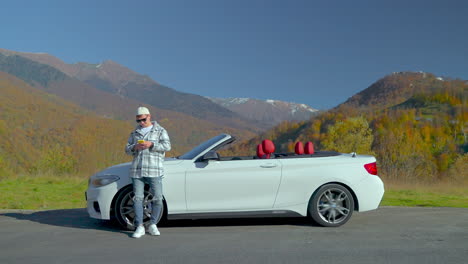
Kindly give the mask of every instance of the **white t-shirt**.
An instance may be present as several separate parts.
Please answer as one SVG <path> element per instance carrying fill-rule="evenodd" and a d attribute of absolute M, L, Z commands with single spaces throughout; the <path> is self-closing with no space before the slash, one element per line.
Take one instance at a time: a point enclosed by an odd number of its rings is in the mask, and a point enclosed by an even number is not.
<path fill-rule="evenodd" d="M 153 125 L 150 126 L 141 128 L 141 131 L 144 136 L 153 128 Z"/>

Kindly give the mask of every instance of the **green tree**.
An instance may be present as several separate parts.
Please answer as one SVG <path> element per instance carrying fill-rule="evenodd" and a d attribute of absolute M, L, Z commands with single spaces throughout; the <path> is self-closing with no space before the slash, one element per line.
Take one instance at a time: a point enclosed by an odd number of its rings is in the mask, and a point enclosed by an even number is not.
<path fill-rule="evenodd" d="M 360 116 L 361 117 L 354 117 L 348 118 L 343 121 L 339 121 L 328 127 L 328 132 L 326 137 L 321 144 L 327 149 L 347 153 L 354 152 L 364 154 L 373 154 L 371 149 L 373 138 L 372 130 L 369 126 L 369 124 L 364 117 Z"/>

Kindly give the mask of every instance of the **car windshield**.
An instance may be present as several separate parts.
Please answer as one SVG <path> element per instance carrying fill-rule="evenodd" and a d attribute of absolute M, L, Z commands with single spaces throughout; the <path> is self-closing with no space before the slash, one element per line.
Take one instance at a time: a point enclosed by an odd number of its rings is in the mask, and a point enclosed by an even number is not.
<path fill-rule="evenodd" d="M 221 134 L 206 141 L 194 148 L 188 152 L 178 157 L 178 159 L 193 159 L 209 147 L 227 136 L 226 134 Z"/>

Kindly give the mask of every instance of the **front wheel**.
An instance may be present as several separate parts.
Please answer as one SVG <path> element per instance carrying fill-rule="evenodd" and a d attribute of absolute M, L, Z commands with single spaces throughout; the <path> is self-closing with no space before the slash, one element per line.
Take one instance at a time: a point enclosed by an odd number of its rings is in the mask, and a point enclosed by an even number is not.
<path fill-rule="evenodd" d="M 309 214 L 316 223 L 322 226 L 329 227 L 337 227 L 343 225 L 351 218 L 354 208 L 354 199 L 348 189 L 343 186 L 336 184 L 327 184 L 319 188 L 319 189 L 310 200 L 308 210 Z"/>
<path fill-rule="evenodd" d="M 116 219 L 118 224 L 124 228 L 130 230 L 134 230 L 135 228 L 134 222 L 135 216 L 133 205 L 133 200 L 134 194 L 132 185 L 129 185 L 122 190 L 118 195 L 115 201 L 113 210 L 114 214 L 114 218 Z M 145 187 L 143 205 L 143 219 L 144 225 L 148 225 L 150 221 L 151 215 L 151 205 L 152 195 L 146 187 Z M 162 211 L 158 220 L 159 223 L 165 212 L 165 202 L 163 201 Z"/>

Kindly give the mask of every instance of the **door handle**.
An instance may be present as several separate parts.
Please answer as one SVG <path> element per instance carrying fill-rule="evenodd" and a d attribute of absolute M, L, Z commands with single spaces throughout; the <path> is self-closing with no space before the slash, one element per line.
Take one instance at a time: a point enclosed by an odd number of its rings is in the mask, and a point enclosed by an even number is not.
<path fill-rule="evenodd" d="M 264 164 L 260 165 L 260 167 L 265 168 L 272 168 L 277 167 L 277 165 L 273 163 L 266 163 L 268 164 Z"/>

